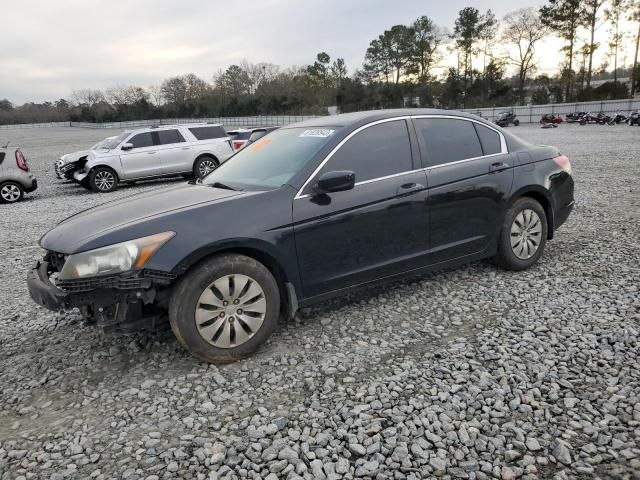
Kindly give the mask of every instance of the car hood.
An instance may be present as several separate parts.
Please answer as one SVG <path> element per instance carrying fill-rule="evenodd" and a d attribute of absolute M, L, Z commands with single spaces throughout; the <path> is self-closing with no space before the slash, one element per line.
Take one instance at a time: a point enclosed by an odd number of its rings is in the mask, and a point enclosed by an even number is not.
<path fill-rule="evenodd" d="M 141 223 L 152 218 L 208 204 L 226 201 L 236 197 L 254 194 L 257 192 L 244 192 L 215 188 L 203 185 L 184 184 L 178 187 L 157 190 L 101 205 L 81 212 L 70 217 L 60 223 L 41 238 L 40 245 L 48 250 L 66 254 L 74 253 L 104 245 L 96 245 L 100 238 L 119 229 Z M 148 232 L 149 235 L 161 232 Z M 133 238 L 125 238 L 121 241 L 129 240 Z"/>
<path fill-rule="evenodd" d="M 68 163 L 76 161 L 81 157 L 86 155 L 90 152 L 87 150 L 82 150 L 84 151 L 79 151 L 66 154 L 61 156 L 60 159 L 64 161 L 66 163 Z"/>
<path fill-rule="evenodd" d="M 95 150 L 91 150 L 87 152 L 88 154 L 88 160 L 92 160 L 99 157 L 110 156 L 114 154 L 111 149 L 99 149 Z"/>

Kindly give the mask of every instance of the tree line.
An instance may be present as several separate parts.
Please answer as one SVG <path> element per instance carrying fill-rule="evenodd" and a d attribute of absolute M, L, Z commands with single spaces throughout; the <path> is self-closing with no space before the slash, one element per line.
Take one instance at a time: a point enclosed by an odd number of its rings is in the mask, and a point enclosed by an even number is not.
<path fill-rule="evenodd" d="M 285 68 L 267 62 L 253 63 L 244 61 L 217 72 L 209 82 L 192 73 L 168 78 L 159 85 L 147 87 L 120 85 L 103 90 L 83 89 L 73 91 L 69 99 L 15 106 L 8 99 L 0 100 L 0 124 L 49 121 L 115 121 L 156 118 L 254 115 L 259 114 L 324 114 L 332 104 L 344 112 L 367 109 L 412 106 L 433 106 L 443 108 L 466 108 L 628 98 L 640 90 L 640 67 L 638 60 L 640 37 L 640 3 L 635 0 L 549 0 L 540 9 L 522 8 L 509 13 L 499 20 L 491 10 L 482 12 L 472 6 L 460 10 L 451 30 L 438 25 L 428 16 L 421 16 L 409 25 L 394 25 L 371 41 L 364 55 L 363 64 L 350 75 L 344 60 L 320 51 L 310 65 Z M 561 39 L 563 60 L 554 76 L 538 72 L 541 42 L 553 36 Z M 596 32 L 606 28 L 607 43 L 596 42 Z M 595 52 L 604 52 L 602 64 L 594 65 Z M 630 87 L 619 79 L 631 78 Z M 624 59 L 632 54 L 631 67 Z M 623 26 L 629 24 L 633 30 L 625 31 Z"/>

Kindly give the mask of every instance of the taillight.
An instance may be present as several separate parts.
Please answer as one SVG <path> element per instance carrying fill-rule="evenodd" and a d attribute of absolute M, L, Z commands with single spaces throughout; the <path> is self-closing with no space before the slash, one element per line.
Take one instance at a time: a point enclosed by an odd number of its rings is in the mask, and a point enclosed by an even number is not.
<path fill-rule="evenodd" d="M 242 148 L 246 142 L 244 141 L 233 141 L 233 146 L 234 150 L 238 150 Z"/>
<path fill-rule="evenodd" d="M 16 149 L 15 153 L 15 157 L 17 166 L 22 170 L 27 171 L 29 171 L 29 169 L 26 161 L 21 151 Z"/>

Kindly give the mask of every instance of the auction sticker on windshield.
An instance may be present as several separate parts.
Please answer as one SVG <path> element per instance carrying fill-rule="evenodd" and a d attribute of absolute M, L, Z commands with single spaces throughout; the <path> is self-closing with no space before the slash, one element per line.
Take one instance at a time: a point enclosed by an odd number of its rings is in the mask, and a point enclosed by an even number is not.
<path fill-rule="evenodd" d="M 257 151 L 261 150 L 265 147 L 270 143 L 271 143 L 271 139 L 266 138 L 262 138 L 264 139 L 259 140 L 252 145 L 251 150 L 253 151 Z"/>
<path fill-rule="evenodd" d="M 324 138 L 328 137 L 335 132 L 335 130 L 329 129 L 308 129 L 303 132 L 298 136 L 301 137 L 307 137 Z"/>

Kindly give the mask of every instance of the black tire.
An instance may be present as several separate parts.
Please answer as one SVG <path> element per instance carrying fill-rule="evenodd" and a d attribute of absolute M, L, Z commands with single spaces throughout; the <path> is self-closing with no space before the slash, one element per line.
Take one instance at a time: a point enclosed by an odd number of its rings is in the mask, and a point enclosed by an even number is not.
<path fill-rule="evenodd" d="M 114 191 L 118 186 L 118 176 L 115 171 L 108 167 L 100 166 L 93 169 L 89 174 L 88 186 L 95 192 L 106 193 Z"/>
<path fill-rule="evenodd" d="M 8 181 L 0 184 L 0 203 L 16 203 L 22 200 L 24 196 L 24 189 L 21 184 L 13 181 Z"/>
<path fill-rule="evenodd" d="M 264 265 L 249 257 L 236 254 L 223 254 L 206 259 L 191 270 L 176 284 L 171 295 L 168 311 L 171 327 L 178 341 L 195 357 L 208 363 L 229 363 L 243 358 L 255 352 L 268 338 L 276 328 L 280 314 L 280 295 L 278 285 L 272 274 Z M 262 323 L 249 339 L 239 345 L 226 348 L 220 348 L 210 343 L 202 337 L 196 324 L 196 308 L 202 294 L 215 281 L 228 275 L 243 275 L 249 277 L 257 283 L 262 290 L 266 304 L 266 310 Z M 230 316 L 228 322 L 233 322 L 234 318 Z"/>
<path fill-rule="evenodd" d="M 543 253 L 547 238 L 548 232 L 548 223 L 546 214 L 539 202 L 529 197 L 521 197 L 515 201 L 507 211 L 505 215 L 501 229 L 497 254 L 494 258 L 495 263 L 500 267 L 509 270 L 517 271 L 525 269 L 536 263 Z M 525 210 L 531 210 L 537 214 L 541 224 L 541 232 L 538 247 L 534 254 L 529 258 L 524 259 L 517 256 L 511 245 L 511 230 L 515 220 L 518 215 Z"/>
<path fill-rule="evenodd" d="M 215 157 L 208 155 L 203 155 L 198 157 L 194 163 L 193 170 L 193 175 L 197 178 L 203 179 L 209 173 L 217 168 L 221 164 Z M 209 169 L 211 165 L 213 165 L 213 169 Z M 207 166 L 207 168 L 204 167 Z"/>
<path fill-rule="evenodd" d="M 515 127 L 516 126 L 519 126 L 520 122 L 518 119 L 515 119 L 513 123 Z"/>

